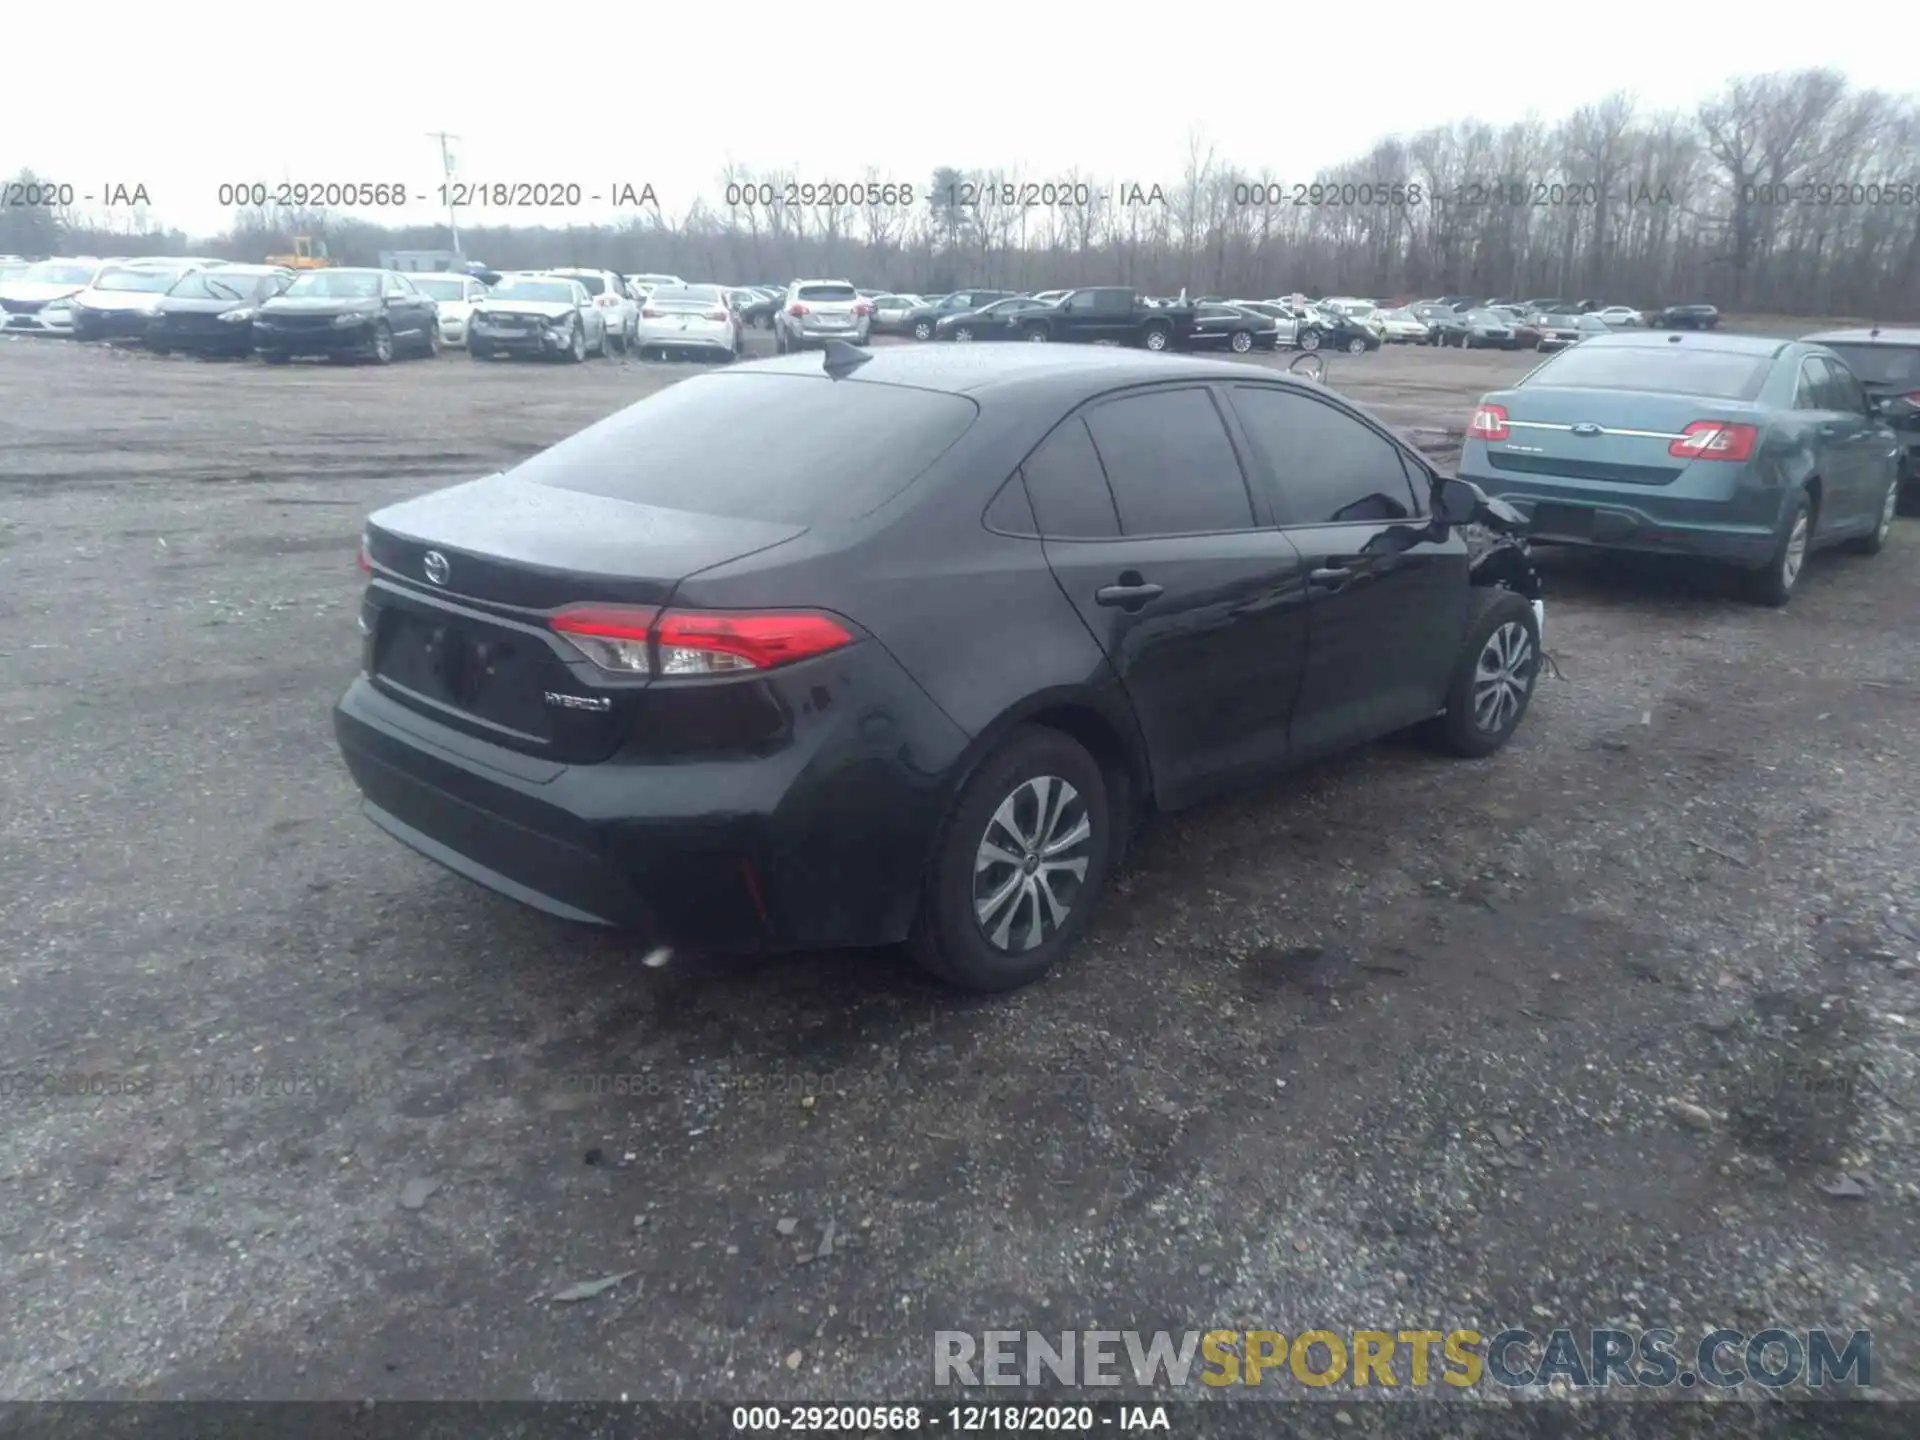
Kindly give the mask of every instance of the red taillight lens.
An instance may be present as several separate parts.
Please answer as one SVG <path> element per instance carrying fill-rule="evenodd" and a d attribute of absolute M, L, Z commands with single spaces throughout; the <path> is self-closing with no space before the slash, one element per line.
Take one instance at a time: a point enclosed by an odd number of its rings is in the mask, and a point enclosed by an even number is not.
<path fill-rule="evenodd" d="M 1756 426 L 1709 420 L 1694 422 L 1686 427 L 1682 435 L 1670 444 L 1669 453 L 1673 458 L 1735 461 L 1744 461 L 1750 458 L 1758 437 Z"/>
<path fill-rule="evenodd" d="M 1468 428 L 1469 437 L 1486 441 L 1506 440 L 1510 434 L 1508 414 L 1503 407 L 1496 405 L 1482 405 L 1475 410 Z"/>
<path fill-rule="evenodd" d="M 1903 398 L 1909 404 L 1920 408 L 1920 390 L 1907 393 Z"/>
<path fill-rule="evenodd" d="M 872 307 L 868 302 L 862 301 L 854 305 L 854 314 L 861 316 L 869 316 L 872 312 Z"/>
<path fill-rule="evenodd" d="M 663 312 L 651 307 L 642 308 L 641 314 L 643 318 L 654 319 L 661 318 Z"/>
<path fill-rule="evenodd" d="M 762 613 L 745 614 L 679 611 L 666 613 L 658 627 L 661 675 L 698 675 L 769 669 L 831 651 L 852 642 L 853 635 L 829 616 L 808 612 Z"/>
<path fill-rule="evenodd" d="M 369 541 L 368 537 L 363 533 L 360 540 L 357 558 L 358 567 L 363 573 L 371 575 L 373 569 Z"/>
<path fill-rule="evenodd" d="M 658 610 L 651 607 L 581 605 L 567 608 L 549 618 L 550 627 L 597 667 L 615 674 L 642 675 L 651 673 L 650 640 Z"/>
<path fill-rule="evenodd" d="M 808 307 L 803 304 L 797 303 L 789 307 L 788 311 L 789 315 L 796 317 L 800 317 L 809 313 Z"/>
<path fill-rule="evenodd" d="M 596 666 L 616 675 L 654 674 L 651 646 L 658 643 L 660 676 L 700 676 L 769 669 L 831 651 L 853 641 L 852 632 L 830 617 L 812 612 L 660 612 L 650 607 L 583 605 L 562 610 L 550 618 L 550 627 Z"/>

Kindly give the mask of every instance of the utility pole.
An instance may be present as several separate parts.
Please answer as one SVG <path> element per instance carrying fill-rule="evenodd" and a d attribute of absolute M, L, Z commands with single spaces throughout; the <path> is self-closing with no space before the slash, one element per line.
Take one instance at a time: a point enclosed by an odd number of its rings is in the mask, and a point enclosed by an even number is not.
<path fill-rule="evenodd" d="M 462 137 L 444 132 L 428 132 L 429 138 L 438 139 L 441 155 L 443 179 L 443 195 L 446 205 L 452 249 L 456 255 L 462 254 L 457 223 L 456 207 L 453 202 L 452 179 L 455 169 L 455 158 L 448 142 L 459 141 Z"/>

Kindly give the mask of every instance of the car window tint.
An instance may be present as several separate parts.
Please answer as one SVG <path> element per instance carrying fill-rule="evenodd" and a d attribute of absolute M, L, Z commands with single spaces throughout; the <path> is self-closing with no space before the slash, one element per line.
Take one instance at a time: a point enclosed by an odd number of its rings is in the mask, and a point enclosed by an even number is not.
<path fill-rule="evenodd" d="M 1755 398 L 1776 364 L 1773 357 L 1737 351 L 1664 345 L 1579 346 L 1559 353 L 1519 382 L 1520 387 L 1567 387 L 1674 393 L 1745 402 Z"/>
<path fill-rule="evenodd" d="M 983 516 L 988 528 L 1004 534 L 1031 537 L 1039 534 L 1027 490 L 1018 476 L 1001 488 Z"/>
<path fill-rule="evenodd" d="M 1193 388 L 1140 393 L 1100 404 L 1087 413 L 1087 421 L 1112 491 L 1123 534 L 1130 536 L 1206 533 L 1248 529 L 1254 524 L 1248 491 L 1226 430 L 1207 390 Z"/>
<path fill-rule="evenodd" d="M 1830 408 L 1853 414 L 1864 413 L 1868 408 L 1864 390 L 1855 376 L 1842 365 L 1834 361 L 1821 357 L 1819 362 L 1828 377 L 1828 389 L 1831 397 Z"/>
<path fill-rule="evenodd" d="M 955 395 L 898 386 L 838 383 L 816 375 L 735 373 L 702 376 L 672 385 L 539 453 L 509 472 L 522 481 L 641 504 L 710 515 L 805 525 L 856 518 L 880 506 L 911 484 L 964 434 L 979 413 L 971 401 Z M 766 435 L 781 435 L 777 463 L 770 463 Z"/>
<path fill-rule="evenodd" d="M 1097 453 L 1083 420 L 1074 417 L 1057 428 L 1021 468 L 1036 523 L 1042 535 L 1059 538 L 1095 539 L 1116 537 L 1121 533 L 1114 503 Z"/>
<path fill-rule="evenodd" d="M 1410 519 L 1414 512 L 1407 470 L 1397 447 L 1354 417 L 1326 402 L 1274 387 L 1234 387 L 1231 401 L 1255 450 L 1274 478 L 1276 521 L 1282 526 Z"/>
<path fill-rule="evenodd" d="M 1796 409 L 1825 409 L 1826 401 L 1822 387 L 1823 375 L 1809 357 L 1800 363 L 1796 378 L 1793 404 Z"/>

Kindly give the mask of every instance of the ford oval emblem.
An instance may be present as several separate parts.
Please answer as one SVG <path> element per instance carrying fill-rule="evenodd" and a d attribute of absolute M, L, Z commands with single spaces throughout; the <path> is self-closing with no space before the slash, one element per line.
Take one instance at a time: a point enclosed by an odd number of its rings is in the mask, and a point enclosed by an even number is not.
<path fill-rule="evenodd" d="M 437 586 L 445 586 L 450 575 L 450 566 L 446 557 L 435 549 L 426 553 L 423 560 L 423 567 L 426 578 Z"/>
<path fill-rule="evenodd" d="M 1572 434 L 1584 437 L 1596 436 L 1602 433 L 1602 426 L 1591 422 L 1583 422 L 1570 426 Z"/>

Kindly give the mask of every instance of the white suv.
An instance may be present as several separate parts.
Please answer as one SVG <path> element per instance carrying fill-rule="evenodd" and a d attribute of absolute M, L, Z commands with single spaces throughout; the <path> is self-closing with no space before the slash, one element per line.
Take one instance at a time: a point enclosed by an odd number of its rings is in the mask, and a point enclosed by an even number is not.
<path fill-rule="evenodd" d="M 794 280 L 774 318 L 776 350 L 781 354 L 826 343 L 830 339 L 839 338 L 863 347 L 869 343 L 873 304 L 859 295 L 849 281 L 817 280 Z"/>
<path fill-rule="evenodd" d="M 636 330 L 640 308 L 621 276 L 611 271 L 579 268 L 561 268 L 543 272 L 579 281 L 587 290 L 594 305 L 605 321 L 607 341 L 615 350 L 625 351 L 629 346 Z"/>

